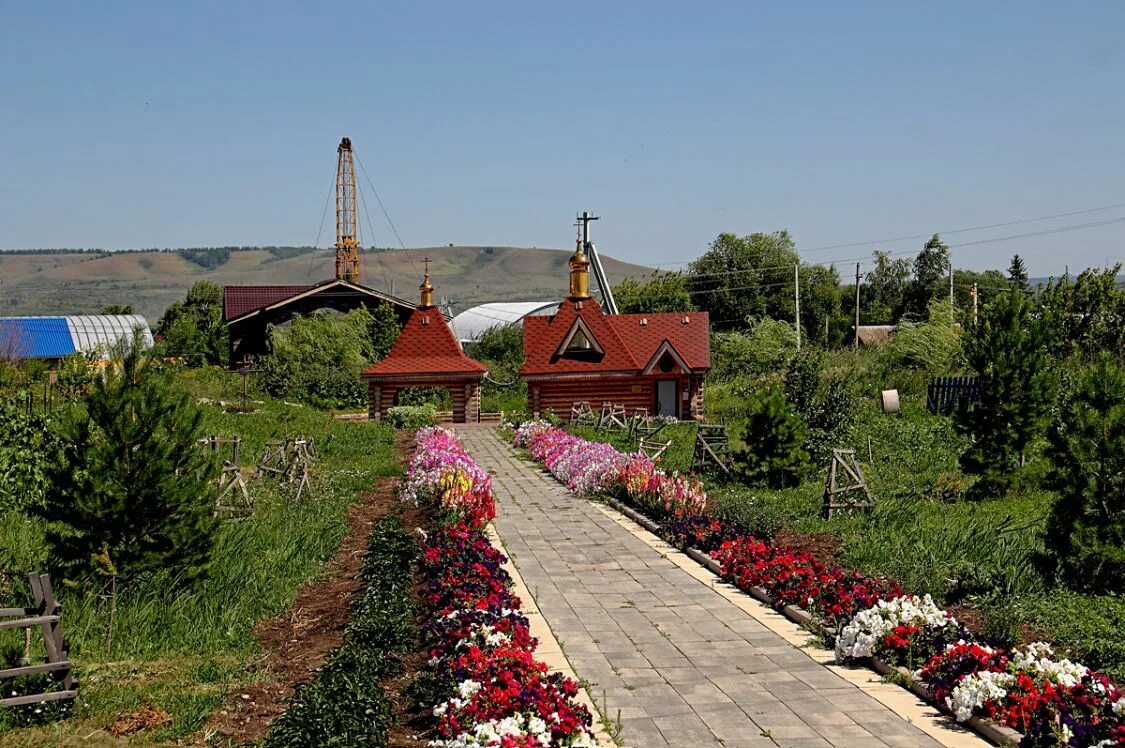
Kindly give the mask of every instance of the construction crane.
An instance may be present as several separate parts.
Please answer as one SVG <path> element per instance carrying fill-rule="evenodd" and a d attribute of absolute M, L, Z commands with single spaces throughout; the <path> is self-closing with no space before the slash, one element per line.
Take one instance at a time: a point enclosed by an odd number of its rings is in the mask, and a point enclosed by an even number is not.
<path fill-rule="evenodd" d="M 356 180 L 351 138 L 343 137 L 338 148 L 338 160 L 336 184 L 336 279 L 358 284 L 360 276 Z"/>

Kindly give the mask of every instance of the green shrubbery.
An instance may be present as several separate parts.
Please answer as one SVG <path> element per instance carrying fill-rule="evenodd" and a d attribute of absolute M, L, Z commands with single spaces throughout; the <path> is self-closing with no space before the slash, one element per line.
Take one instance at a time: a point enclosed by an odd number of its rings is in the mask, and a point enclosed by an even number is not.
<path fill-rule="evenodd" d="M 1059 493 L 1047 527 L 1047 548 L 1051 565 L 1072 588 L 1107 592 L 1125 590 L 1125 372 L 1106 354 L 1081 376 L 1064 399 L 1057 421 L 1050 431 L 1051 482 Z"/>
<path fill-rule="evenodd" d="M 289 709 L 272 724 L 265 743 L 268 748 L 305 748 L 309 746 L 352 746 L 385 745 L 392 718 L 392 704 L 381 688 L 380 681 L 401 671 L 401 664 L 394 656 L 415 646 L 418 636 L 413 617 L 413 605 L 410 594 L 413 581 L 411 571 L 418 553 L 418 545 L 405 530 L 397 517 L 387 517 L 380 521 L 370 539 L 361 575 L 363 589 L 360 597 L 352 607 L 343 645 L 334 653 L 312 682 L 297 686 Z"/>
<path fill-rule="evenodd" d="M 391 306 L 384 303 L 373 312 L 363 306 L 346 314 L 322 313 L 295 319 L 286 325 L 272 328 L 270 334 L 270 353 L 260 360 L 263 385 L 270 394 L 322 408 L 343 408 L 362 407 L 366 402 L 366 386 L 360 378 L 360 372 L 367 366 L 385 356 L 393 344 L 398 332 L 398 325 Z"/>
<path fill-rule="evenodd" d="M 417 406 L 395 406 L 387 409 L 386 422 L 396 429 L 416 429 L 437 423 L 436 409 L 432 404 Z"/>
<path fill-rule="evenodd" d="M 198 441 L 202 434 L 202 412 L 162 374 L 153 370 L 137 339 L 134 344 L 117 348 L 117 362 L 95 381 L 91 392 L 61 418 L 58 430 L 62 446 L 44 470 L 45 486 L 43 502 L 30 508 L 44 520 L 51 565 L 73 580 L 95 573 L 127 580 L 155 570 L 176 570 L 185 583 L 205 573 L 216 523 L 213 517 L 216 464 L 209 453 L 199 448 Z"/>
<path fill-rule="evenodd" d="M 734 471 L 739 478 L 747 483 L 764 484 L 774 488 L 797 485 L 808 467 L 809 455 L 805 449 L 807 426 L 783 395 L 773 388 L 768 388 L 749 401 L 744 412 L 729 423 L 727 428 Z"/>

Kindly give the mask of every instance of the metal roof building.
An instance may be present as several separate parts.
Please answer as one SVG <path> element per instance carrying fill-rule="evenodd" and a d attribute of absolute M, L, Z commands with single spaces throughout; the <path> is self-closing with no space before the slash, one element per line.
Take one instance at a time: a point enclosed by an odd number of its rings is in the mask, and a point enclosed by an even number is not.
<path fill-rule="evenodd" d="M 95 353 L 106 359 L 112 347 L 120 341 L 131 339 L 135 328 L 140 327 L 146 346 L 153 345 L 152 333 L 145 319 L 139 315 L 78 315 L 50 317 L 0 317 L 0 357 L 11 359 L 56 359 L 75 353 Z"/>
<path fill-rule="evenodd" d="M 455 316 L 450 323 L 455 336 L 463 344 L 476 342 L 485 331 L 495 326 L 515 324 L 529 316 L 541 316 L 554 314 L 559 306 L 559 301 L 534 301 L 530 302 L 500 302 L 488 303 L 471 308 Z"/>

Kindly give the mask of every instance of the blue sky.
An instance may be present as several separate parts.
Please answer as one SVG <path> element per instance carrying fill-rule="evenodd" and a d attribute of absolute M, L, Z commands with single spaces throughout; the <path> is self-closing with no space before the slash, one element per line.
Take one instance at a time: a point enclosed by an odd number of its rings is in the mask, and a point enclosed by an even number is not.
<path fill-rule="evenodd" d="M 336 143 L 348 134 L 407 246 L 469 244 L 567 247 L 573 243 L 573 213 L 589 208 L 602 216 L 594 234 L 601 251 L 627 260 L 674 267 L 701 254 L 717 233 L 791 230 L 809 260 L 850 262 L 879 248 L 906 253 L 921 246 L 915 239 L 819 251 L 824 246 L 912 235 L 1125 204 L 1124 2 L 860 3 L 341 3 L 221 2 L 5 3 L 0 38 L 0 247 L 129 247 L 314 243 L 333 174 Z M 1125 259 L 1125 222 L 1010 241 L 957 247 L 960 243 L 1125 217 L 1125 207 L 950 236 L 955 264 L 967 268 L 1003 267 L 1017 250 L 1037 276 Z M 367 243 L 397 244 L 369 191 Z M 325 223 L 320 246 L 331 244 L 335 226 Z"/>

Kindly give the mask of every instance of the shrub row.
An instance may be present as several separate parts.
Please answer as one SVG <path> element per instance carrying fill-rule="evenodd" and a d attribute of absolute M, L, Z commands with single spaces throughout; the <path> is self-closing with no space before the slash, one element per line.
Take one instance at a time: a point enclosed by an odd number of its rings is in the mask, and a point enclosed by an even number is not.
<path fill-rule="evenodd" d="M 768 598 L 775 607 L 795 606 L 815 615 L 841 662 L 875 658 L 895 665 L 922 666 L 912 676 L 926 684 L 932 698 L 962 722 L 976 715 L 1022 732 L 1024 746 L 1125 746 L 1125 695 L 1103 675 L 1065 659 L 1056 659 L 1050 647 L 1042 642 L 1009 651 L 974 641 L 968 630 L 929 598 L 903 594 L 900 583 L 820 563 L 808 553 L 752 537 L 738 526 L 706 514 L 706 494 L 690 492 L 690 500 L 662 500 L 663 484 L 692 481 L 644 464 L 640 455 L 615 454 L 540 421 L 506 428 L 517 446 L 523 446 L 574 492 L 612 494 L 651 513 L 661 520 L 660 535 L 680 547 L 697 547 L 717 561 L 723 578 L 740 588 Z"/>
<path fill-rule="evenodd" d="M 418 634 L 414 621 L 414 606 L 410 596 L 413 580 L 411 572 L 419 552 L 417 543 L 405 530 L 397 517 L 386 517 L 380 520 L 370 538 L 361 573 L 362 593 L 352 607 L 343 645 L 334 652 L 312 681 L 297 686 L 289 708 L 271 726 L 266 741 L 268 748 L 305 748 L 311 746 L 355 746 L 384 745 L 393 716 L 391 703 L 380 685 L 381 680 L 401 672 L 401 664 L 396 655 L 410 650 L 417 645 Z"/>

